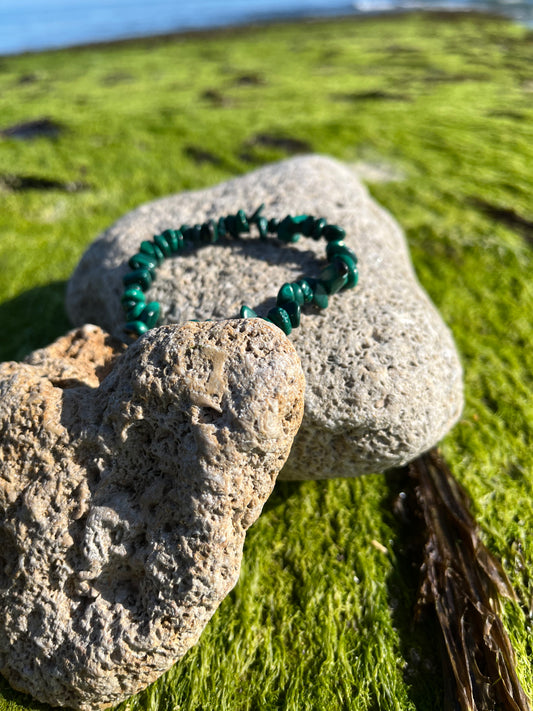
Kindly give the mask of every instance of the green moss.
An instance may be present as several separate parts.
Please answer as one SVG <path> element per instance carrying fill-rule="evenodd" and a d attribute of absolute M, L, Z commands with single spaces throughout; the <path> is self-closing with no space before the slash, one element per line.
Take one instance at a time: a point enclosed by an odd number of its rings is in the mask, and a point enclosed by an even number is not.
<path fill-rule="evenodd" d="M 45 117 L 59 125 L 59 133 L 25 140 L 0 137 L 0 359 L 17 358 L 63 333 L 68 327 L 62 304 L 64 284 L 86 246 L 106 226 L 138 203 L 172 192 L 206 186 L 293 152 L 313 150 L 365 167 L 384 166 L 400 180 L 371 184 L 371 191 L 405 227 L 418 275 L 451 328 L 463 358 L 467 401 L 463 418 L 442 444 L 446 456 L 470 495 L 488 545 L 501 557 L 519 596 L 519 604 L 505 606 L 505 618 L 518 654 L 518 670 L 527 692 L 533 693 L 531 626 L 533 547 L 529 534 L 533 521 L 532 488 L 532 263 L 533 225 L 531 168 L 533 164 L 532 35 L 514 24 L 480 16 L 426 16 L 413 14 L 380 19 L 290 24 L 6 58 L 0 62 L 0 128 Z M 153 687 L 124 705 L 131 709 L 288 709 L 440 709 L 442 693 L 435 629 L 412 622 L 417 579 L 402 524 L 391 514 L 392 502 L 405 482 L 401 472 L 355 480 L 278 485 L 263 514 L 248 536 L 241 579 L 189 654 Z M 0 711 L 37 707 L 0 680 Z"/>

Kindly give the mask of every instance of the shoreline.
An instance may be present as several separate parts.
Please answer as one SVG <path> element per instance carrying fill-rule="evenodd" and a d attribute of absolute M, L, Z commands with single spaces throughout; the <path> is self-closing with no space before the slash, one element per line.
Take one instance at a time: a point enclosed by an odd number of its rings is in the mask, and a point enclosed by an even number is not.
<path fill-rule="evenodd" d="M 4 54 L 0 54 L 1 61 L 17 58 L 24 58 L 38 55 L 91 50 L 121 48 L 140 43 L 151 46 L 183 40 L 239 37 L 251 30 L 266 28 L 285 27 L 296 24 L 306 24 L 311 25 L 332 22 L 351 22 L 358 23 L 409 15 L 429 16 L 438 21 L 446 20 L 453 21 L 469 16 L 473 16 L 482 20 L 496 20 L 522 25 L 518 20 L 509 15 L 493 11 L 470 8 L 459 9 L 431 8 L 423 9 L 399 8 L 382 11 L 372 11 L 358 14 L 320 15 L 313 16 L 291 15 L 284 19 L 260 20 L 206 28 L 178 30 L 162 33 L 135 36 L 47 48 Z M 523 25 L 528 32 L 533 32 L 533 28 Z"/>

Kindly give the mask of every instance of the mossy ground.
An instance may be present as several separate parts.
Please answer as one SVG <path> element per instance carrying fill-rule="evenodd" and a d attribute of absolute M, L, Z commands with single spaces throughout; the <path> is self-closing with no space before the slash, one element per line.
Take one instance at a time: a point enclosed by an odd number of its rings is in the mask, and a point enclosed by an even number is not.
<path fill-rule="evenodd" d="M 533 509 L 532 437 L 533 190 L 533 35 L 513 23 L 489 17 L 414 14 L 367 20 L 285 24 L 0 59 L 0 128 L 45 117 L 59 125 L 56 133 L 26 139 L 0 137 L 0 359 L 18 359 L 68 330 L 63 304 L 64 285 L 87 244 L 106 226 L 138 203 L 169 193 L 209 185 L 299 150 L 327 153 L 353 164 L 385 167 L 397 180 L 370 183 L 370 190 L 405 227 L 418 276 L 454 332 L 464 365 L 467 402 L 463 417 L 442 446 L 455 474 L 469 492 L 487 544 L 501 558 L 519 596 L 519 605 L 506 604 L 504 617 L 517 653 L 518 672 L 527 692 L 532 693 Z M 394 499 L 407 483 L 403 472 L 350 480 L 279 484 L 247 539 L 241 581 L 208 625 L 198 646 L 149 690 L 124 704 L 124 709 L 242 710 L 275 709 L 441 710 L 443 685 L 435 627 L 412 621 L 419 573 L 412 562 L 407 529 L 392 513 Z M 0 680 L 0 711 L 39 707 Z"/>

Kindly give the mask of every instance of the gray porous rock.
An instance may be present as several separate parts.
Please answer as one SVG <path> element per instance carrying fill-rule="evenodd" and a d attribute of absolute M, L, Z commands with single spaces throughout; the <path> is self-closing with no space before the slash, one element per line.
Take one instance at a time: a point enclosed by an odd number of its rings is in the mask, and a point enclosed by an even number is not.
<path fill-rule="evenodd" d="M 274 325 L 255 319 L 163 326 L 145 335 L 126 350 L 95 326 L 85 326 L 21 362 L 0 364 L 0 670 L 12 686 L 50 704 L 90 710 L 115 704 L 153 682 L 193 645 L 217 607 L 237 581 L 246 529 L 257 519 L 288 453 L 303 413 L 304 378 L 298 356 L 288 338 Z"/>
<path fill-rule="evenodd" d="M 302 362 L 306 381 L 304 420 L 280 479 L 317 479 L 374 472 L 404 464 L 436 444 L 458 420 L 463 406 L 462 370 L 451 333 L 417 281 L 401 227 L 384 209 L 377 205 L 349 167 L 325 156 L 306 156 L 274 164 L 206 190 L 178 194 L 146 204 L 122 217 L 89 247 L 68 284 L 67 309 L 73 323 L 95 322 L 119 336 L 124 320 L 120 303 L 123 275 L 128 272 L 127 259 L 138 251 L 140 242 L 169 227 L 198 223 L 244 209 L 248 214 L 264 202 L 267 218 L 306 213 L 324 218 L 347 229 L 346 242 L 359 254 L 359 286 L 330 297 L 330 306 L 322 312 L 309 305 L 304 307 L 301 326 L 290 335 Z M 259 241 L 253 233 L 250 237 L 187 251 L 162 263 L 148 297 L 161 302 L 163 322 L 236 317 L 243 302 L 264 316 L 274 304 L 279 286 L 304 276 L 318 276 L 325 254 L 324 243 L 304 238 L 294 245 L 281 245 L 277 240 Z"/>

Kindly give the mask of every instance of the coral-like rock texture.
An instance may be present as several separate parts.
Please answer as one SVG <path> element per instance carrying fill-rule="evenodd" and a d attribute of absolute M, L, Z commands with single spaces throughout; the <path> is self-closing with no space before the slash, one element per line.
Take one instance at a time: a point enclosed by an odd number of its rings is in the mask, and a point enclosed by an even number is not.
<path fill-rule="evenodd" d="M 324 312 L 311 305 L 304 307 L 301 324 L 290 336 L 302 361 L 306 384 L 304 420 L 280 479 L 317 479 L 381 471 L 405 464 L 438 443 L 460 417 L 463 404 L 462 368 L 451 333 L 415 277 L 404 234 L 396 221 L 371 198 L 351 168 L 327 156 L 303 156 L 274 164 L 206 190 L 178 194 L 145 204 L 121 218 L 90 246 L 70 280 L 67 295 L 67 309 L 74 324 L 93 322 L 118 335 L 125 322 L 120 301 L 128 259 L 138 251 L 141 242 L 166 229 L 235 213 L 241 207 L 249 214 L 265 202 L 264 216 L 281 218 L 304 213 L 323 217 L 347 230 L 346 242 L 359 256 L 359 286 L 332 296 Z M 239 240 L 222 240 L 217 244 L 189 250 L 162 263 L 148 297 L 161 302 L 163 322 L 235 317 L 244 302 L 264 317 L 274 304 L 279 286 L 305 276 L 318 277 L 325 260 L 325 243 L 304 239 L 289 247 L 273 239 L 262 241 L 252 235 Z"/>
<path fill-rule="evenodd" d="M 12 686 L 48 703 L 86 710 L 105 708 L 146 687 L 173 664 L 198 640 L 200 633 L 220 603 L 237 581 L 246 530 L 257 518 L 286 459 L 303 413 L 304 380 L 298 356 L 289 340 L 274 325 L 255 319 L 163 326 L 150 332 L 127 349 L 95 326 L 85 326 L 30 356 L 25 362 L 0 364 L 0 670 Z"/>

